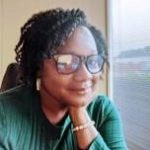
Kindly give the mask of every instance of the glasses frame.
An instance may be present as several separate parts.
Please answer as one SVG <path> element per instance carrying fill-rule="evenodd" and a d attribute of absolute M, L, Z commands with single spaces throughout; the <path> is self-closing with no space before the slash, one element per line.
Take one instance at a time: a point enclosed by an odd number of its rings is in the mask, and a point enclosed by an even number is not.
<path fill-rule="evenodd" d="M 58 53 L 51 55 L 49 59 L 53 59 L 55 61 L 56 65 L 56 69 L 58 73 L 66 75 L 71 74 L 75 72 L 80 68 L 83 63 L 85 64 L 83 65 L 85 65 L 87 70 L 88 70 L 89 73 L 93 74 L 97 74 L 97 73 L 102 71 L 104 66 L 105 60 L 105 58 L 100 54 L 91 55 L 87 56 L 83 56 L 77 55 L 70 53 Z M 58 57 L 61 55 L 71 55 L 75 56 L 79 58 L 79 64 L 77 68 L 73 71 L 68 73 L 63 73 L 59 71 L 58 66 Z M 96 72 L 92 73 L 89 69 L 87 62 L 88 58 L 92 56 L 97 56 L 101 57 L 103 61 L 100 69 Z"/>

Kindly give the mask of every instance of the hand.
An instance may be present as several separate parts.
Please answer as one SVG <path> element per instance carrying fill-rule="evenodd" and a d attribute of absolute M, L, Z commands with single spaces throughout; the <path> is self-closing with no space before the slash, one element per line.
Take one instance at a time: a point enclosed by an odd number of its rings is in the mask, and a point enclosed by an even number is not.
<path fill-rule="evenodd" d="M 86 128 L 79 131 L 74 132 L 76 135 L 78 143 L 78 147 L 82 149 L 88 149 L 88 148 L 91 143 L 95 138 L 98 134 L 98 132 L 94 126 L 93 125 Z M 73 126 L 76 127 L 81 125 L 85 125 L 90 122 L 92 121 L 86 109 L 86 106 L 82 106 L 84 107 L 69 107 L 69 114 L 70 114 Z"/>
<path fill-rule="evenodd" d="M 82 124 L 84 124 L 90 121 L 90 119 L 85 106 L 83 107 L 69 107 L 69 114 L 72 120 L 72 122 L 74 125 L 74 126 Z"/>

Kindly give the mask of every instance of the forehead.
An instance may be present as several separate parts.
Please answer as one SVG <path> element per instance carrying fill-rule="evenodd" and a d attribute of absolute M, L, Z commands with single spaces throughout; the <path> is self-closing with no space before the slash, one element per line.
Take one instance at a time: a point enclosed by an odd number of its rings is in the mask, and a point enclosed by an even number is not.
<path fill-rule="evenodd" d="M 67 40 L 66 40 L 64 45 L 59 47 L 57 50 L 59 53 L 70 53 L 80 55 L 88 55 L 95 54 L 97 53 L 97 49 L 95 41 L 93 36 L 88 28 L 83 26 L 81 26 L 75 29 L 75 30 Z"/>

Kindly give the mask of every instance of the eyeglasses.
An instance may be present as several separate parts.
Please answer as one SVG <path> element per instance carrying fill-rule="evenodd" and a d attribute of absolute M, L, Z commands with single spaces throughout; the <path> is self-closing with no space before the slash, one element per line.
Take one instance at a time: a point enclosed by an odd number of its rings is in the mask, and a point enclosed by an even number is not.
<path fill-rule="evenodd" d="M 104 58 L 100 55 L 81 56 L 79 56 L 71 54 L 56 54 L 51 57 L 56 61 L 57 71 L 62 74 L 70 74 L 74 72 L 80 67 L 82 63 L 84 63 L 87 69 L 91 74 L 95 74 L 99 72 L 103 69 L 104 62 Z"/>

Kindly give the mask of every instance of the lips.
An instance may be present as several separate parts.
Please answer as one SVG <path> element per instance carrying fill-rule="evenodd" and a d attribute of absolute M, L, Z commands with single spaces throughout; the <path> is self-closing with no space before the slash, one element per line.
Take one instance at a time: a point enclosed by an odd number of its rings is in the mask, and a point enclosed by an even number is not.
<path fill-rule="evenodd" d="M 92 91 L 92 84 L 89 82 L 85 82 L 87 83 L 82 84 L 78 87 L 71 88 L 71 92 L 72 91 L 79 94 L 86 94 Z"/>

